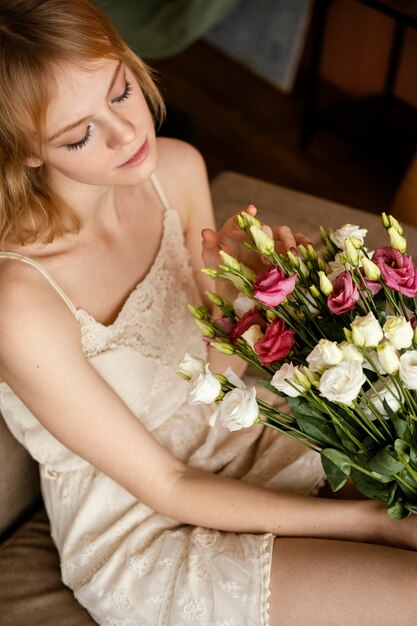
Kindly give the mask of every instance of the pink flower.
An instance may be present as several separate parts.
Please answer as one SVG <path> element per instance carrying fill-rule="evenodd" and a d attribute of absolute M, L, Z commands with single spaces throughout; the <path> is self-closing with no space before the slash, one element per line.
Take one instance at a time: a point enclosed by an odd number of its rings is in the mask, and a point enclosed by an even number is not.
<path fill-rule="evenodd" d="M 234 328 L 234 324 L 232 320 L 228 317 L 227 316 L 223 316 L 223 317 L 216 319 L 217 324 L 219 324 L 226 334 L 229 334 L 232 330 Z"/>
<path fill-rule="evenodd" d="M 359 292 L 351 276 L 348 272 L 343 272 L 337 276 L 333 283 L 333 293 L 328 297 L 327 302 L 329 308 L 335 315 L 340 315 L 349 311 L 354 308 L 355 304 L 359 298 Z"/>
<path fill-rule="evenodd" d="M 264 337 L 255 342 L 254 349 L 257 354 L 262 365 L 268 365 L 284 358 L 289 354 L 294 344 L 294 331 L 287 328 L 283 320 L 279 319 L 268 325 Z"/>
<path fill-rule="evenodd" d="M 252 326 L 252 325 L 258 324 L 262 329 L 266 327 L 266 322 L 262 316 L 260 315 L 258 307 L 255 307 L 242 316 L 240 320 L 234 326 L 229 334 L 230 339 L 234 342 L 238 338 Z"/>
<path fill-rule="evenodd" d="M 409 320 L 413 329 L 415 330 L 417 326 L 417 319 L 416 315 L 413 315 Z"/>
<path fill-rule="evenodd" d="M 273 267 L 260 274 L 257 278 L 254 284 L 254 297 L 267 306 L 274 307 L 284 302 L 290 293 L 294 290 L 296 281 L 296 274 L 286 277 L 282 269 L 275 267 Z"/>
<path fill-rule="evenodd" d="M 417 290 L 417 269 L 413 266 L 411 256 L 404 255 L 392 247 L 387 246 L 378 249 L 374 254 L 372 258 L 373 262 L 376 263 L 381 270 L 382 277 L 387 287 L 391 288 L 409 297 L 415 297 Z"/>

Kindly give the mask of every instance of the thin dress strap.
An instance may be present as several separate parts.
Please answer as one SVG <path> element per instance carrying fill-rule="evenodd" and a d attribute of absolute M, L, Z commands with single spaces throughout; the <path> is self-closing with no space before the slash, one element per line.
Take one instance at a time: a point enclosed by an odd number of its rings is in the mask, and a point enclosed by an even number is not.
<path fill-rule="evenodd" d="M 155 190 L 163 206 L 167 211 L 170 207 L 168 200 L 162 187 L 156 174 L 154 171 L 150 177 L 150 179 Z"/>
<path fill-rule="evenodd" d="M 40 271 L 46 279 L 60 296 L 72 313 L 76 316 L 77 309 L 71 300 L 43 266 L 38 262 L 28 257 L 21 255 L 17 253 L 9 252 L 0 252 L 0 259 L 4 258 L 21 261 L 22 262 L 32 266 Z"/>

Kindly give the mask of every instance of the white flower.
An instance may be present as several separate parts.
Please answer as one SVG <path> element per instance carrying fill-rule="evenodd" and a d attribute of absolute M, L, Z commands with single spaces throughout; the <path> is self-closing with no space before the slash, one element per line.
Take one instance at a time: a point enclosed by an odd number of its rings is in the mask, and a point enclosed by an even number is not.
<path fill-rule="evenodd" d="M 400 360 L 399 375 L 404 384 L 406 388 L 417 390 L 417 351 L 415 350 L 406 352 L 400 356 Z"/>
<path fill-rule="evenodd" d="M 241 335 L 241 336 L 252 349 L 254 349 L 254 346 L 257 341 L 265 335 L 258 324 L 253 325 Z"/>
<path fill-rule="evenodd" d="M 224 375 L 231 384 L 241 389 L 246 389 L 246 387 L 245 383 L 241 380 L 230 366 L 229 366 L 224 373 Z"/>
<path fill-rule="evenodd" d="M 338 346 L 342 353 L 342 361 L 357 361 L 362 364 L 364 358 L 362 354 L 353 344 L 346 341 L 344 341 L 340 343 L 339 342 Z"/>
<path fill-rule="evenodd" d="M 188 397 L 191 404 L 210 404 L 216 400 L 221 390 L 221 385 L 218 379 L 210 372 L 208 364 L 205 366 L 205 372 L 194 376 L 191 380 L 188 387 Z"/>
<path fill-rule="evenodd" d="M 311 371 L 321 373 L 333 365 L 335 365 L 342 360 L 342 351 L 338 348 L 337 343 L 326 339 L 321 339 L 319 342 L 306 358 Z"/>
<path fill-rule="evenodd" d="M 367 229 L 360 228 L 358 225 L 346 224 L 334 232 L 329 234 L 331 241 L 339 248 L 343 250 L 345 249 L 345 240 L 349 237 L 354 237 L 358 239 L 363 243 L 365 237 L 367 233 Z"/>
<path fill-rule="evenodd" d="M 377 346 L 377 353 L 379 362 L 382 368 L 385 373 L 394 375 L 398 373 L 400 363 L 397 351 L 394 346 L 394 345 L 389 342 L 384 341 Z"/>
<path fill-rule="evenodd" d="M 256 390 L 254 386 L 250 389 L 242 389 L 236 388 L 227 392 L 219 406 L 209 420 L 210 425 L 213 426 L 219 417 L 223 425 L 231 431 L 234 431 L 249 427 L 253 425 L 258 417 L 259 413 L 259 408 L 256 399 Z"/>
<path fill-rule="evenodd" d="M 294 373 L 298 368 L 291 363 L 284 363 L 281 367 L 274 375 L 271 381 L 271 385 L 281 392 L 291 397 L 296 397 L 300 395 L 304 390 L 298 386 L 299 392 L 291 385 L 284 379 L 286 379 L 297 386 L 294 379 Z"/>
<path fill-rule="evenodd" d="M 384 400 L 393 411 L 396 412 L 401 408 L 401 404 L 398 392 L 392 380 L 388 379 L 380 380 L 374 385 L 376 393 L 369 389 L 366 394 L 380 415 L 386 419 L 389 417 L 385 408 L 384 407 L 383 402 Z M 369 407 L 363 403 L 361 403 L 361 407 L 365 414 L 372 420 L 376 419 L 376 417 Z"/>
<path fill-rule="evenodd" d="M 413 329 L 410 322 L 406 320 L 403 316 L 388 316 L 383 328 L 384 334 L 398 350 L 405 348 L 409 348 L 413 339 Z"/>
<path fill-rule="evenodd" d="M 357 316 L 351 324 L 352 334 L 352 339 L 354 344 L 360 347 L 364 346 L 369 347 L 376 347 L 381 339 L 383 338 L 383 331 L 378 321 L 372 312 L 371 312 L 364 316 Z"/>
<path fill-rule="evenodd" d="M 347 362 L 342 360 L 342 362 L 324 372 L 320 380 L 319 389 L 322 396 L 333 402 L 340 402 L 349 406 L 355 400 L 360 390 L 366 379 L 362 369 L 361 364 L 356 361 Z"/>
<path fill-rule="evenodd" d="M 333 261 L 328 261 L 328 265 L 330 268 L 331 272 L 327 275 L 328 279 L 332 282 L 342 273 L 346 270 L 345 265 L 341 261 L 341 253 L 337 253 L 335 256 Z M 346 267 L 349 268 L 348 264 Z"/>
<path fill-rule="evenodd" d="M 255 302 L 243 293 L 239 293 L 239 294 L 236 298 L 233 303 L 233 308 L 237 316 L 240 318 L 246 313 L 253 309 L 255 306 Z"/>
<path fill-rule="evenodd" d="M 178 373 L 183 375 L 191 379 L 196 375 L 204 373 L 205 369 L 205 364 L 204 360 L 186 353 L 183 358 L 178 367 Z"/>
<path fill-rule="evenodd" d="M 303 295 L 304 304 L 305 304 L 311 316 L 316 317 L 319 313 L 320 312 L 316 305 L 316 302 L 312 295 L 310 294 L 308 290 L 302 287 L 299 288 Z"/>

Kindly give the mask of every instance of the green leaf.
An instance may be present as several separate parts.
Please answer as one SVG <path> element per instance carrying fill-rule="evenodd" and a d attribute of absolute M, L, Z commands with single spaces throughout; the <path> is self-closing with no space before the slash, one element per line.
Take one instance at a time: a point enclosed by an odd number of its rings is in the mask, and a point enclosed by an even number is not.
<path fill-rule="evenodd" d="M 394 482 L 393 481 L 389 490 L 387 502 L 387 506 L 390 507 L 394 505 L 397 501 L 401 494 L 398 488 L 398 485 Z"/>
<path fill-rule="evenodd" d="M 410 297 L 403 296 L 405 305 L 410 311 L 415 312 L 416 310 L 416 299 L 414 298 L 408 298 Z"/>
<path fill-rule="evenodd" d="M 307 437 L 312 437 L 316 441 L 318 441 L 320 446 L 340 446 L 340 441 L 333 429 L 332 425 L 321 418 L 310 416 L 297 419 L 297 423 L 300 429 Z"/>
<path fill-rule="evenodd" d="M 351 477 L 358 490 L 364 495 L 369 498 L 378 500 L 386 504 L 388 500 L 390 489 L 388 485 L 385 485 L 363 473 L 355 468 L 351 468 Z"/>
<path fill-rule="evenodd" d="M 350 439 L 339 425 L 334 423 L 333 425 L 336 433 L 341 441 L 343 441 L 343 445 L 344 449 L 348 452 L 356 453 L 357 451 L 357 447 L 355 443 Z"/>
<path fill-rule="evenodd" d="M 396 435 L 401 439 L 408 440 L 409 435 L 411 437 L 407 423 L 404 419 L 402 419 L 395 414 L 392 417 L 390 414 L 390 419 L 394 427 Z M 384 408 L 386 408 L 385 406 L 384 404 Z"/>
<path fill-rule="evenodd" d="M 378 308 L 376 310 L 376 316 L 381 326 L 383 326 L 385 323 L 387 319 L 387 314 L 385 310 L 380 310 L 382 309 Z"/>
<path fill-rule="evenodd" d="M 321 454 L 321 459 L 323 468 L 326 474 L 326 476 L 332 490 L 335 492 L 342 488 L 346 483 L 349 477 L 343 472 L 329 459 Z"/>
<path fill-rule="evenodd" d="M 337 323 L 335 323 L 335 319 L 332 315 L 332 317 L 327 317 L 320 319 L 316 319 L 316 323 L 322 332 L 324 337 L 332 341 L 341 342 L 345 339 L 342 327 Z"/>
<path fill-rule="evenodd" d="M 410 460 L 410 445 L 405 441 L 401 439 L 396 439 L 394 443 L 394 448 L 398 458 L 400 462 L 404 463 L 404 465 L 408 464 Z"/>
<path fill-rule="evenodd" d="M 412 503 L 410 502 L 406 502 L 404 506 L 410 513 L 417 514 L 417 504 Z"/>
<path fill-rule="evenodd" d="M 328 459 L 333 463 L 347 476 L 349 476 L 351 471 L 351 459 L 344 453 L 338 450 L 327 448 L 321 451 L 322 458 L 324 457 Z"/>
<path fill-rule="evenodd" d="M 409 512 L 404 505 L 403 501 L 400 498 L 395 504 L 388 508 L 388 515 L 393 519 L 403 519 L 409 515 Z"/>
<path fill-rule="evenodd" d="M 386 447 L 380 451 L 370 460 L 368 465 L 370 469 L 376 472 L 385 476 L 391 476 L 396 473 L 402 470 L 405 464 L 398 460 L 393 452 L 395 451 L 392 445 Z"/>
<path fill-rule="evenodd" d="M 396 417 L 396 414 L 392 409 L 386 400 L 387 399 L 383 399 L 382 402 L 386 415 L 391 419 Z"/>
<path fill-rule="evenodd" d="M 301 397 L 297 397 L 295 398 L 288 398 L 288 405 L 294 417 L 299 418 L 306 418 L 315 417 L 325 421 L 326 417 L 316 408 L 311 406 L 308 401 Z"/>

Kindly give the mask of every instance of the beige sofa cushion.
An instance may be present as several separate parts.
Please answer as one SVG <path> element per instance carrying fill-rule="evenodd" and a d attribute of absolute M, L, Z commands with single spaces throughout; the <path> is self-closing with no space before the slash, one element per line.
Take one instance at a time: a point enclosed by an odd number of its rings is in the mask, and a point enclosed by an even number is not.
<path fill-rule="evenodd" d="M 0 536 L 27 510 L 40 498 L 38 469 L 37 465 L 22 446 L 12 436 L 0 415 Z"/>
<path fill-rule="evenodd" d="M 45 511 L 41 509 L 0 547 L 0 626 L 90 626 L 95 623 L 84 608 L 80 606 L 69 589 L 62 584 L 57 552 L 50 536 L 49 525 Z"/>
<path fill-rule="evenodd" d="M 281 224 L 287 224 L 296 232 L 302 232 L 308 236 L 314 244 L 319 245 L 320 241 L 319 229 L 320 225 L 326 228 L 330 227 L 335 229 L 346 223 L 356 224 L 368 229 L 366 244 L 370 250 L 383 245 L 389 245 L 389 240 L 381 224 L 380 215 L 366 212 L 262 181 L 258 179 L 231 172 L 224 172 L 215 178 L 212 184 L 212 193 L 217 223 L 220 227 L 226 218 L 236 211 L 243 210 L 249 203 L 256 204 L 261 220 L 272 225 Z M 417 251 L 417 229 L 407 225 L 405 233 L 407 237 L 409 251 Z"/>

